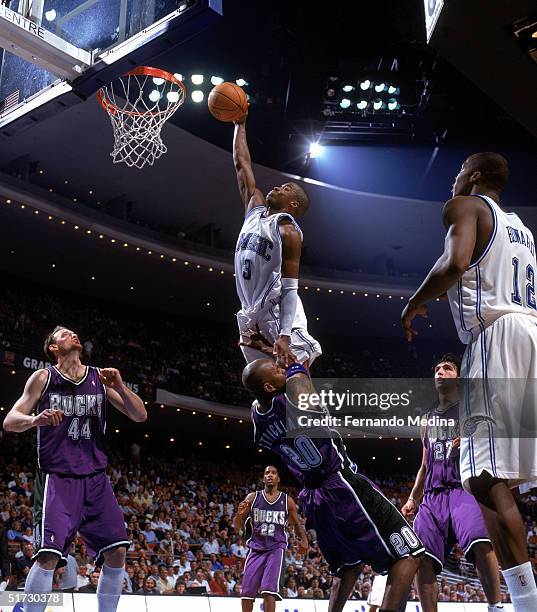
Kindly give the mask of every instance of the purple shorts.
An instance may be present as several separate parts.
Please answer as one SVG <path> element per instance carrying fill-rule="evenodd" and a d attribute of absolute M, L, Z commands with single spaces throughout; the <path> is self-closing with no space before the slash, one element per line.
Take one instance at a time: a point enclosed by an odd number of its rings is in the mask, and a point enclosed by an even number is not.
<path fill-rule="evenodd" d="M 246 558 L 242 582 L 241 599 L 255 599 L 259 593 L 272 595 L 278 600 L 282 599 L 280 592 L 283 586 L 285 566 L 284 559 L 285 551 L 282 547 L 274 550 L 261 552 L 250 550 Z"/>
<path fill-rule="evenodd" d="M 79 531 L 82 536 L 90 555 L 96 559 L 96 563 L 102 563 L 102 553 L 119 546 L 129 546 L 123 514 L 114 495 L 111 484 L 105 472 L 80 477 L 66 476 L 38 471 L 36 478 L 34 513 L 34 534 L 36 545 L 35 559 L 42 552 L 57 554 L 65 565 L 72 542 Z"/>
<path fill-rule="evenodd" d="M 414 529 L 426 548 L 426 554 L 434 560 L 435 571 L 440 574 L 447 556 L 452 549 L 455 543 L 459 544 L 468 560 L 474 562 L 472 547 L 479 542 L 486 542 L 490 544 L 490 539 L 478 504 L 474 497 L 461 488 L 436 492 L 432 492 L 425 494 L 414 523 Z"/>

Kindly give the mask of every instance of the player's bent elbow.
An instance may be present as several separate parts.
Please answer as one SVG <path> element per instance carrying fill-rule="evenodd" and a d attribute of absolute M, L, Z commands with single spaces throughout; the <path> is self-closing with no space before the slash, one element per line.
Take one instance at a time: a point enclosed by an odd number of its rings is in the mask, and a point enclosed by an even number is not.
<path fill-rule="evenodd" d="M 446 269 L 446 273 L 450 276 L 458 279 L 463 275 L 470 265 L 470 261 L 462 260 L 453 260 L 449 261 Z"/>

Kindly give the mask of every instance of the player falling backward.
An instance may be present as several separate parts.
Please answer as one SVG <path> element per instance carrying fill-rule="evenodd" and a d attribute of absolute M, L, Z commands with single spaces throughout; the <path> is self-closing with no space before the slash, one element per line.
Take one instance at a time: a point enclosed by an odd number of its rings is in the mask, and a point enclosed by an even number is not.
<path fill-rule="evenodd" d="M 26 579 L 25 593 L 48 593 L 52 591 L 53 573 L 58 564 L 64 565 L 73 540 L 79 531 L 97 564 L 104 562 L 97 587 L 98 612 L 116 612 L 123 584 L 126 548 L 129 544 L 122 512 L 116 500 L 106 472 L 108 461 L 105 442 L 106 416 L 108 403 L 135 422 L 146 421 L 147 414 L 142 400 L 125 386 L 118 370 L 111 368 L 100 369 L 83 365 L 80 360 L 82 346 L 76 333 L 58 325 L 46 339 L 44 349 L 47 356 L 55 365 L 35 371 L 27 381 L 24 391 L 4 420 L 4 430 L 19 433 L 37 427 L 37 471 L 34 495 L 34 530 L 37 549 L 34 563 Z M 46 603 L 25 603 L 24 612 L 44 612 Z"/>
<path fill-rule="evenodd" d="M 298 499 L 307 519 L 307 528 L 315 530 L 321 551 L 335 577 L 330 596 L 329 612 L 341 612 L 352 591 L 364 562 L 380 573 L 388 573 L 388 582 L 381 610 L 385 612 L 396 612 L 408 592 L 424 550 L 422 543 L 397 510 L 374 484 L 358 472 L 355 464 L 349 458 L 339 433 L 319 426 L 308 430 L 298 428 L 298 416 L 316 416 L 327 413 L 309 405 L 304 411 L 298 408 L 298 399 L 317 395 L 307 369 L 301 364 L 293 363 L 285 371 L 271 359 L 264 358 L 251 363 L 243 370 L 243 384 L 256 398 L 252 406 L 252 419 L 254 427 L 254 440 L 257 445 L 278 454 L 303 487 Z"/>
<path fill-rule="evenodd" d="M 275 358 L 284 366 L 295 359 L 310 365 L 321 352 L 320 344 L 309 335 L 303 306 L 298 295 L 298 284 L 302 239 L 302 231 L 295 220 L 307 212 L 309 205 L 308 196 L 298 184 L 290 182 L 274 188 L 266 196 L 257 188 L 246 138 L 246 115 L 243 120 L 235 123 L 233 154 L 239 188 L 245 207 L 245 217 L 235 251 L 235 269 L 237 293 L 241 303 L 241 309 L 237 314 L 241 347 L 245 358 L 248 363 L 265 355 L 249 345 L 252 334 L 259 333 L 273 344 Z"/>
<path fill-rule="evenodd" d="M 240 532 L 246 527 L 248 534 L 247 544 L 249 552 L 246 558 L 242 582 L 241 601 L 243 612 L 252 612 L 255 598 L 260 593 L 264 601 L 264 612 L 274 612 L 277 600 L 282 600 L 281 593 L 285 571 L 285 552 L 288 542 L 287 526 L 289 522 L 293 525 L 295 533 L 300 540 L 299 552 L 305 555 L 308 550 L 308 539 L 298 517 L 296 505 L 292 498 L 279 490 L 280 479 L 278 471 L 274 466 L 266 466 L 263 477 L 264 488 L 260 491 L 250 493 L 239 505 L 238 510 L 233 522 L 235 529 Z"/>
<path fill-rule="evenodd" d="M 438 394 L 438 406 L 427 415 L 445 419 L 451 419 L 457 424 L 453 427 L 425 427 L 423 431 L 423 456 L 422 463 L 409 499 L 402 509 L 403 516 L 414 515 L 420 503 L 413 527 L 427 550 L 417 573 L 416 584 L 423 612 L 437 612 L 438 588 L 437 576 L 442 570 L 447 556 L 456 541 L 464 552 L 465 557 L 475 565 L 489 604 L 488 612 L 502 609 L 498 561 L 493 551 L 481 511 L 475 498 L 462 488 L 459 451 L 460 438 L 458 425 L 459 417 L 459 382 L 460 360 L 455 354 L 445 354 L 434 367 L 435 386 Z"/>
<path fill-rule="evenodd" d="M 537 439 L 535 429 L 526 436 L 505 433 L 519 430 L 522 424 L 535 421 L 535 380 L 537 372 L 537 316 L 534 285 L 536 264 L 534 237 L 516 213 L 505 212 L 500 206 L 500 194 L 509 177 L 508 163 L 500 154 L 480 153 L 471 156 L 464 162 L 453 187 L 453 197 L 444 206 L 443 219 L 447 232 L 444 251 L 402 313 L 402 325 L 409 342 L 417 333 L 411 324 L 416 315 L 426 316 L 426 303 L 447 292 L 455 323 L 461 340 L 466 344 L 460 376 L 470 381 L 463 399 L 463 411 L 469 414 L 461 426 L 461 479 L 464 487 L 478 500 L 516 612 L 535 612 L 537 608 L 537 591 L 527 549 L 524 525 L 510 488 L 537 479 Z"/>

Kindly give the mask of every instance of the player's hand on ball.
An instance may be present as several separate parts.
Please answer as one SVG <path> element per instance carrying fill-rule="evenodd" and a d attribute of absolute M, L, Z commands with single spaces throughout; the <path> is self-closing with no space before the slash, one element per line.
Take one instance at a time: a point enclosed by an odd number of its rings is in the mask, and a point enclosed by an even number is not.
<path fill-rule="evenodd" d="M 303 538 L 301 538 L 298 550 L 300 554 L 307 555 L 309 548 L 309 543 L 307 538 L 306 536 Z"/>
<path fill-rule="evenodd" d="M 424 318 L 428 318 L 427 306 L 424 304 L 420 306 L 416 306 L 409 302 L 403 311 L 401 317 L 401 324 L 407 341 L 411 342 L 418 333 L 412 326 L 413 319 L 418 315 Z"/>
<path fill-rule="evenodd" d="M 40 426 L 51 426 L 55 427 L 59 425 L 63 418 L 64 414 L 61 410 L 46 409 L 42 412 L 34 417 L 33 425 L 37 427 Z"/>
<path fill-rule="evenodd" d="M 296 357 L 290 348 L 290 336 L 280 336 L 274 344 L 273 351 L 273 355 L 276 360 L 278 366 L 286 368 L 292 363 L 297 361 Z"/>
<path fill-rule="evenodd" d="M 409 499 L 406 503 L 402 508 L 401 511 L 404 517 L 406 517 L 414 515 L 416 511 L 417 507 L 417 506 L 414 500 Z"/>
<path fill-rule="evenodd" d="M 100 380 L 105 386 L 110 387 L 116 389 L 120 388 L 123 384 L 121 376 L 118 370 L 114 368 L 102 368 L 99 372 L 99 376 Z"/>

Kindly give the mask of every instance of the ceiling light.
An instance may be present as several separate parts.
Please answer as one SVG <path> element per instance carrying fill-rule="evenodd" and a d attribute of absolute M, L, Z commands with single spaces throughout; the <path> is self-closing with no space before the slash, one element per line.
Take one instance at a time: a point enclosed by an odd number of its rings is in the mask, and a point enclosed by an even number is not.
<path fill-rule="evenodd" d="M 357 104 L 357 108 L 361 110 L 362 110 L 366 109 L 368 104 L 367 101 L 363 100 L 362 100 Z"/>
<path fill-rule="evenodd" d="M 158 102 L 160 100 L 161 96 L 160 92 L 157 90 L 152 90 L 149 95 L 149 97 L 150 101 L 154 102 Z"/>
<path fill-rule="evenodd" d="M 347 93 L 353 91 L 354 89 L 354 87 L 350 85 L 344 85 L 342 89 L 343 91 Z"/>
<path fill-rule="evenodd" d="M 204 95 L 202 91 L 200 90 L 195 90 L 191 92 L 191 97 L 194 103 L 200 103 L 204 100 Z"/>
<path fill-rule="evenodd" d="M 216 76 L 212 76 L 211 79 L 211 84 L 213 84 L 215 86 L 220 84 L 224 82 L 224 79 L 220 77 Z"/>
<path fill-rule="evenodd" d="M 248 85 L 247 81 L 242 78 L 240 78 L 236 80 L 236 84 L 240 86 L 241 87 L 247 86 Z"/>
<path fill-rule="evenodd" d="M 309 150 L 309 155 L 312 159 L 321 156 L 324 150 L 324 147 L 317 142 L 312 142 L 314 143 L 310 143 Z"/>
<path fill-rule="evenodd" d="M 340 103 L 340 107 L 344 109 L 349 108 L 351 104 L 351 100 L 350 100 L 346 98 L 342 99 Z"/>
<path fill-rule="evenodd" d="M 371 81 L 367 79 L 360 83 L 360 88 L 365 91 L 371 87 Z"/>
<path fill-rule="evenodd" d="M 204 80 L 204 76 L 201 74 L 195 74 L 191 76 L 191 80 L 194 85 L 200 85 L 202 84 Z"/>
<path fill-rule="evenodd" d="M 386 87 L 384 83 L 380 83 L 376 85 L 375 86 L 374 88 L 377 93 L 380 93 L 384 91 L 385 87 Z"/>

